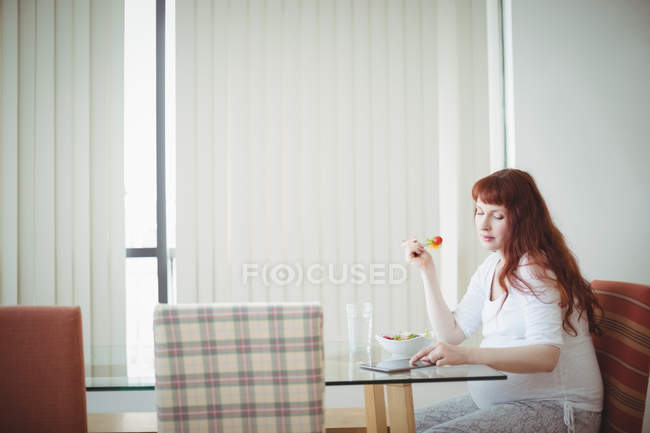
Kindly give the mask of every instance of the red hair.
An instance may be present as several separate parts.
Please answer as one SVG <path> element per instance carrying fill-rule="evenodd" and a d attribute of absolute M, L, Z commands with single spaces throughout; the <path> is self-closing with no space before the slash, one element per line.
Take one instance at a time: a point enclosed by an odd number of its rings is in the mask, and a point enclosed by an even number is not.
<path fill-rule="evenodd" d="M 516 289 L 537 295 L 529 285 L 517 273 L 522 256 L 527 255 L 528 262 L 532 267 L 534 276 L 542 280 L 550 280 L 560 293 L 560 307 L 564 308 L 563 321 L 563 329 L 574 337 L 577 333 L 569 319 L 575 307 L 579 313 L 579 317 L 586 313 L 590 332 L 600 335 L 601 331 L 596 320 L 595 310 L 602 311 L 588 281 L 582 276 L 576 259 L 567 245 L 563 235 L 554 224 L 544 200 L 531 175 L 524 171 L 515 169 L 503 169 L 477 181 L 472 188 L 472 197 L 475 202 L 479 199 L 484 203 L 506 207 L 508 227 L 505 237 L 503 254 L 504 264 L 498 281 L 508 294 L 506 279 Z"/>

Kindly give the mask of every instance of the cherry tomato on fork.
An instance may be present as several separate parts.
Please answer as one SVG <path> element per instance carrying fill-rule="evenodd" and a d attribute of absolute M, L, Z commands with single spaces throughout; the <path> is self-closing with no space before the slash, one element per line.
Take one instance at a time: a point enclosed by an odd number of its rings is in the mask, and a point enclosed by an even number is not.
<path fill-rule="evenodd" d="M 432 249 L 438 249 L 440 248 L 443 241 L 442 237 L 440 236 L 434 236 L 436 237 L 424 239 L 425 245 Z"/>

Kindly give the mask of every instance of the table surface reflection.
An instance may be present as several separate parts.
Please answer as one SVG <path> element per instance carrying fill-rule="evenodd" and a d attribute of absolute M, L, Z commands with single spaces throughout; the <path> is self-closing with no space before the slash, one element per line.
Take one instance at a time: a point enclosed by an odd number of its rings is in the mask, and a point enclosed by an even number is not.
<path fill-rule="evenodd" d="M 379 361 L 392 358 L 390 354 L 384 351 L 377 345 L 373 345 L 369 351 L 359 352 L 349 352 L 346 342 L 326 342 L 324 346 L 325 370 L 325 386 L 404 383 L 489 380 L 503 380 L 508 378 L 505 374 L 485 365 L 467 365 L 438 367 L 434 366 L 415 369 L 403 372 L 391 373 L 384 373 L 361 369 L 359 364 Z M 145 353 L 151 352 L 151 376 L 136 377 L 123 375 L 115 375 L 111 377 L 93 375 L 87 373 L 86 382 L 86 387 L 88 391 L 123 390 L 155 390 L 155 378 L 153 374 L 153 348 L 144 349 Z M 116 348 L 100 347 L 92 347 L 91 351 L 94 362 L 105 357 L 108 352 L 115 353 Z M 117 349 L 118 353 L 121 350 L 126 353 L 126 349 Z"/>

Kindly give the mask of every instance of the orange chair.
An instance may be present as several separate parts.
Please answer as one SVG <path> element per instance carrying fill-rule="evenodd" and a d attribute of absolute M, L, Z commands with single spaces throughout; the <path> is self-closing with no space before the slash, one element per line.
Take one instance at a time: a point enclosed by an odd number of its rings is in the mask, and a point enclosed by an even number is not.
<path fill-rule="evenodd" d="M 601 432 L 624 432 L 628 433 L 641 432 L 647 392 L 650 355 L 650 286 L 619 282 L 594 280 L 592 287 L 604 311 L 600 324 L 604 332 L 603 336 L 593 336 L 596 352 L 604 383 L 604 402 Z"/>
<path fill-rule="evenodd" d="M 81 312 L 79 307 L 54 307 L 4 306 L 0 309 L 0 432 L 7 433 L 57 432 L 66 433 L 87 433 L 87 425 Z"/>

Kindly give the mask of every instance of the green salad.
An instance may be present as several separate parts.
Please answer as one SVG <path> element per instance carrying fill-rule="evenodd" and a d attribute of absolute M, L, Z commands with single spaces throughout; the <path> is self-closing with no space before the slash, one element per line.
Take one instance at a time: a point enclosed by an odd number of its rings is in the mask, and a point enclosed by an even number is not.
<path fill-rule="evenodd" d="M 426 337 L 430 337 L 430 334 L 427 328 L 425 328 L 424 333 L 420 334 L 412 333 L 401 333 L 390 335 L 383 335 L 383 338 L 390 340 L 399 341 L 408 340 L 422 336 Z"/>

